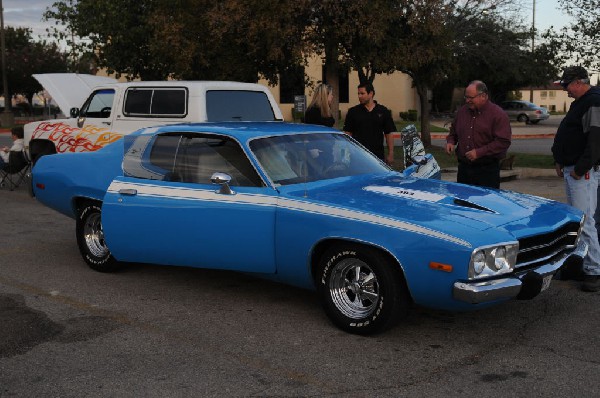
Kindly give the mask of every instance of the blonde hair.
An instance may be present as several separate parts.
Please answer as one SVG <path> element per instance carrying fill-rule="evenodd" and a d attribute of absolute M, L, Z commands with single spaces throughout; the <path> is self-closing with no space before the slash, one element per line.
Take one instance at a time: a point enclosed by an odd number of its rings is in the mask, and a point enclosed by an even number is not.
<path fill-rule="evenodd" d="M 316 88 L 314 92 L 312 100 L 308 108 L 315 107 L 320 108 L 321 116 L 326 117 L 331 117 L 332 115 L 328 98 L 329 95 L 333 90 L 331 86 L 327 84 L 321 83 Z"/>

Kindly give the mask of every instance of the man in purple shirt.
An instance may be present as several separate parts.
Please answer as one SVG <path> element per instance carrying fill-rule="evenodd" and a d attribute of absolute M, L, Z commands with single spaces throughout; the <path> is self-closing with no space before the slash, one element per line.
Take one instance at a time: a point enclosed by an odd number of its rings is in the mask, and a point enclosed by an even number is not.
<path fill-rule="evenodd" d="M 466 87 L 464 96 L 466 104 L 459 109 L 451 126 L 447 137 L 446 152 L 451 155 L 455 151 L 458 161 L 458 167 L 457 182 L 474 185 L 496 188 L 500 188 L 500 160 L 504 158 L 511 143 L 511 137 L 512 133 L 508 116 L 500 107 L 489 101 L 487 86 L 481 81 L 473 81 Z"/>

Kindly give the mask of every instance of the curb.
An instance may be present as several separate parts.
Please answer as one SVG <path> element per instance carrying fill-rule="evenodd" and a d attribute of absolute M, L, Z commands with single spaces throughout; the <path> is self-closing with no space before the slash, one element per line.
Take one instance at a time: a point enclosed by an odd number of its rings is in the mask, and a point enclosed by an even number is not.
<path fill-rule="evenodd" d="M 514 175 L 519 179 L 535 178 L 542 177 L 555 177 L 559 178 L 556 173 L 555 169 L 526 168 L 519 168 L 517 167 L 511 170 L 501 170 L 501 175 L 504 171 L 504 173 Z M 443 173 L 457 173 L 457 167 L 451 168 L 445 168 L 440 171 Z"/>
<path fill-rule="evenodd" d="M 544 133 L 540 134 L 512 134 L 511 138 L 514 139 L 547 139 L 554 138 L 555 134 L 551 133 Z M 447 133 L 443 134 L 439 134 L 437 133 L 435 134 L 431 134 L 431 139 L 441 139 L 445 140 L 447 136 Z"/>
<path fill-rule="evenodd" d="M 512 134 L 511 138 L 514 139 L 553 139 L 555 135 L 554 133 L 543 133 L 541 134 Z M 449 133 L 435 133 L 430 135 L 432 140 L 445 140 L 448 134 Z M 397 133 L 392 136 L 396 139 L 400 139 L 402 134 Z"/>

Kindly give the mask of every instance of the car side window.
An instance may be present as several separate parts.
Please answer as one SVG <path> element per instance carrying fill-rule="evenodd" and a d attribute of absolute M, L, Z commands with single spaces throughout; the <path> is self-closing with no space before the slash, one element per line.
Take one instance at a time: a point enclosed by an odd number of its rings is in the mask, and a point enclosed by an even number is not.
<path fill-rule="evenodd" d="M 186 116 L 187 112 L 188 90 L 183 87 L 179 88 L 137 87 L 132 87 L 126 91 L 125 96 L 123 114 L 129 117 L 175 117 L 182 118 Z"/>
<path fill-rule="evenodd" d="M 92 118 L 110 118 L 115 92 L 113 89 L 101 89 L 103 90 L 98 90 L 93 93 L 84 104 L 81 109 L 80 116 Z"/>
<path fill-rule="evenodd" d="M 220 172 L 225 173 L 231 176 L 230 186 L 263 186 L 262 180 L 237 142 L 228 137 L 218 136 L 190 136 L 183 139 L 178 151 L 174 167 L 174 174 L 183 182 L 210 184 L 213 173 Z"/>
<path fill-rule="evenodd" d="M 238 186 L 259 187 L 265 185 L 238 142 L 229 137 L 210 134 L 167 133 L 155 136 L 148 136 L 140 135 L 131 141 L 126 137 L 126 151 L 123 163 L 124 172 L 126 176 L 144 179 L 205 184 L 212 184 L 211 178 L 214 173 L 219 172 L 225 173 L 231 176 L 230 186 Z"/>

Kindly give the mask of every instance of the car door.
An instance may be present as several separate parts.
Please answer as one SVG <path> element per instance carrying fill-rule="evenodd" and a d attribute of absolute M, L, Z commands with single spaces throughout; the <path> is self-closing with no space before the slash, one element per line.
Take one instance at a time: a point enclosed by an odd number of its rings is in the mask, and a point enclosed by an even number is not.
<path fill-rule="evenodd" d="M 122 137 L 122 134 L 115 134 L 112 127 L 114 110 L 113 112 L 114 105 L 117 101 L 115 88 L 103 88 L 97 89 L 90 95 L 77 114 L 73 114 L 76 118 L 74 122 L 79 130 L 75 137 L 75 143 L 79 149 L 74 151 L 94 151 Z"/>
<path fill-rule="evenodd" d="M 149 143 L 139 143 L 132 145 L 124 160 L 125 177 L 115 178 L 106 194 L 102 208 L 102 220 L 106 242 L 114 256 L 121 261 L 165 264 L 266 273 L 275 273 L 274 236 L 277 191 L 265 185 L 237 142 L 228 137 L 211 134 L 173 134 L 151 138 Z M 216 171 L 232 176 L 228 190 L 209 181 Z M 142 154 L 139 148 L 145 148 Z"/>

